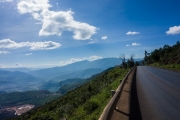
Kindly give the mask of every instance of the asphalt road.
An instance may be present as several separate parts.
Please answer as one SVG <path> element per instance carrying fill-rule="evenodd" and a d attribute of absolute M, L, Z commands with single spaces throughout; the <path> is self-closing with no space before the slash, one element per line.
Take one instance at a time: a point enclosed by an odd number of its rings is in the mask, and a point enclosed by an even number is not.
<path fill-rule="evenodd" d="M 138 68 L 137 66 L 136 78 L 136 82 L 137 92 L 139 103 L 141 114 L 143 120 L 180 120 L 180 73 L 162 69 L 156 68 L 155 67 L 139 66 Z"/>

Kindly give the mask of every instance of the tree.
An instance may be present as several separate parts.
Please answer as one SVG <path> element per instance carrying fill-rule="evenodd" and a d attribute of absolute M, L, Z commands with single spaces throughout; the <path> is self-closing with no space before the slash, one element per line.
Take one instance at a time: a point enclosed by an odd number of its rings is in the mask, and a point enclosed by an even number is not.
<path fill-rule="evenodd" d="M 156 48 L 151 54 L 151 55 L 153 62 L 159 62 L 160 57 L 159 52 L 158 48 L 157 50 Z"/>
<path fill-rule="evenodd" d="M 177 43 L 174 45 L 173 46 L 165 45 L 161 48 L 157 49 L 156 49 L 150 53 L 148 53 L 145 49 L 145 55 L 144 60 L 146 64 L 154 64 L 152 63 L 156 62 L 162 65 L 174 64 L 177 63 L 175 64 L 180 64 L 180 43 L 178 40 Z"/>
<path fill-rule="evenodd" d="M 150 56 L 149 58 L 150 54 L 151 53 L 148 53 L 145 49 L 145 53 L 144 62 L 145 64 L 149 64 L 150 62 Z"/>
<path fill-rule="evenodd" d="M 134 62 L 133 56 L 134 58 L 134 54 L 133 53 L 130 57 L 130 58 L 127 62 L 127 66 L 130 68 L 134 67 L 135 63 Z"/>
<path fill-rule="evenodd" d="M 145 49 L 145 57 L 147 57 L 147 51 Z"/>
<path fill-rule="evenodd" d="M 122 63 L 126 61 L 125 56 L 126 55 L 122 54 L 121 53 L 120 58 L 122 61 Z"/>
<path fill-rule="evenodd" d="M 136 60 L 135 65 L 135 66 L 139 66 L 139 64 Z"/>
<path fill-rule="evenodd" d="M 126 55 L 122 54 L 121 53 L 120 58 L 122 61 L 122 65 L 124 68 L 128 68 L 127 67 L 125 56 Z"/>

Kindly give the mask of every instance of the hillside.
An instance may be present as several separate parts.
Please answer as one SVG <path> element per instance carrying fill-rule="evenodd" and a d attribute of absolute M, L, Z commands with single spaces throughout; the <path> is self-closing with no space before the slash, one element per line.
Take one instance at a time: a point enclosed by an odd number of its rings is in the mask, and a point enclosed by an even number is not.
<path fill-rule="evenodd" d="M 59 94 L 59 93 L 63 95 L 64 94 L 68 91 L 73 89 L 87 82 L 89 80 L 87 79 L 73 78 L 71 79 L 67 79 L 59 82 L 53 81 L 49 81 L 45 83 L 42 87 L 42 89 L 48 89 L 46 90 L 51 91 Z"/>
<path fill-rule="evenodd" d="M 33 90 L 35 91 L 20 92 L 16 92 L 6 93 L 0 94 L 0 119 L 3 120 L 7 119 L 8 118 L 13 118 L 11 117 L 15 116 L 15 111 L 9 110 L 5 110 L 10 107 L 21 106 L 28 104 L 35 106 L 35 107 L 45 104 L 45 103 L 50 101 L 56 99 L 62 95 L 58 94 L 54 94 L 46 90 Z"/>
<path fill-rule="evenodd" d="M 18 67 L 20 68 L 0 68 L 0 70 L 10 71 L 13 72 L 17 71 L 22 72 L 26 72 L 24 73 L 29 72 L 35 70 L 35 69 L 23 67 Z"/>
<path fill-rule="evenodd" d="M 52 92 L 55 92 L 61 87 L 57 85 L 60 81 L 63 81 L 67 79 L 72 79 L 76 78 L 85 79 L 93 75 L 101 72 L 106 69 L 110 67 L 114 67 L 116 65 L 120 62 L 120 59 L 116 58 L 103 58 L 105 59 L 101 59 L 93 61 L 87 61 L 87 60 L 74 63 L 65 66 L 59 67 L 49 68 L 38 70 L 31 71 L 27 73 L 21 72 L 19 71 L 26 71 L 31 70 L 33 69 L 21 68 L 12 68 L 4 69 L 0 70 L 0 91 L 11 92 L 22 92 L 30 90 L 41 90 L 43 89 L 48 90 Z M 15 70 L 20 70 L 18 71 L 13 71 Z"/>
<path fill-rule="evenodd" d="M 153 51 L 149 53 L 146 51 L 145 50 L 145 55 L 144 60 L 147 65 L 150 65 L 163 68 L 179 71 L 180 71 L 180 43 L 178 40 L 177 43 L 171 46 L 169 45 L 164 45 L 162 48 L 156 49 Z"/>
<path fill-rule="evenodd" d="M 89 82 L 67 93 L 67 94 L 60 98 L 52 101 L 52 102 L 47 103 L 44 105 L 34 109 L 16 118 L 13 119 L 16 120 L 58 120 L 62 118 L 65 118 L 69 120 L 97 120 L 102 112 L 107 103 L 111 97 L 111 93 L 110 90 L 112 89 L 116 89 L 119 84 L 120 80 L 122 80 L 125 75 L 128 71 L 128 69 L 112 68 L 109 69 L 95 76 L 92 76 L 92 78 L 90 78 Z"/>
<path fill-rule="evenodd" d="M 56 81 L 68 79 L 71 77 L 72 78 L 82 78 L 83 79 L 88 78 L 97 73 L 99 73 L 103 71 L 104 70 L 99 68 L 96 68 L 92 69 L 88 69 L 75 72 L 73 72 L 61 75 L 55 77 L 49 80 L 54 81 Z"/>
<path fill-rule="evenodd" d="M 60 67 L 56 67 L 44 69 L 28 72 L 30 74 L 34 76 L 37 76 L 44 79 L 45 80 L 49 80 L 59 76 L 63 76 L 64 77 L 66 74 L 66 79 L 71 78 L 80 78 L 76 76 L 74 76 L 79 74 L 76 73 L 82 71 L 86 70 L 91 69 L 97 70 L 95 69 L 101 69 L 101 71 L 106 69 L 110 67 L 114 67 L 115 65 L 119 65 L 117 64 L 122 62 L 121 61 L 119 58 L 103 58 L 105 59 L 101 59 L 93 61 L 89 61 L 85 60 L 83 61 L 77 62 L 64 66 Z M 74 75 L 73 77 L 69 76 L 69 74 L 74 74 Z M 89 76 L 93 75 L 91 74 L 92 75 L 87 75 Z M 63 80 L 65 79 L 61 79 Z"/>
<path fill-rule="evenodd" d="M 56 93 L 64 95 L 65 94 L 69 91 L 74 89 L 84 84 L 90 80 L 92 79 L 81 79 L 77 78 L 75 79 L 68 79 L 64 81 L 59 82 L 59 86 L 61 86 L 57 91 Z"/>
<path fill-rule="evenodd" d="M 64 86 L 68 86 L 68 87 L 70 86 L 74 88 L 74 86 L 77 86 L 81 85 L 81 84 L 86 82 L 86 78 L 88 78 L 95 74 L 99 73 L 103 71 L 102 69 L 86 69 L 88 70 L 84 70 L 70 73 L 66 74 L 60 75 L 49 80 L 43 83 L 43 86 L 42 84 L 41 89 L 45 89 L 50 91 L 52 92 L 56 92 L 59 88 L 63 87 L 64 88 Z M 63 86 L 62 85 L 63 82 Z"/>
<path fill-rule="evenodd" d="M 13 72 L 8 71 L 0 70 L 0 91 L 12 92 L 16 91 L 20 91 L 35 90 L 40 86 L 38 85 L 41 80 L 33 76 L 26 73 L 21 72 L 17 71 Z"/>
<path fill-rule="evenodd" d="M 8 106 L 12 106 L 26 104 L 32 104 L 36 106 L 42 105 L 43 104 L 47 102 L 60 96 L 61 95 L 57 95 L 50 92 L 46 90 L 35 90 L 33 91 L 19 92 L 15 92 L 0 94 L 0 105 L 1 107 Z"/>

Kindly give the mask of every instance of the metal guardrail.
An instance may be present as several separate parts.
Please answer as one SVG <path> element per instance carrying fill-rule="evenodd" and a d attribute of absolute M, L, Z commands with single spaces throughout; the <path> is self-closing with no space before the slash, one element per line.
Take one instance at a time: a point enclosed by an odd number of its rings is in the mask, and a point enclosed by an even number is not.
<path fill-rule="evenodd" d="M 124 78 L 120 85 L 119 86 L 116 90 L 116 92 L 105 108 L 103 111 L 103 112 L 100 117 L 99 120 L 110 120 L 110 119 L 112 115 L 114 110 L 115 110 L 116 106 L 117 103 L 122 92 L 122 89 L 128 77 L 128 75 L 137 67 L 133 67 Z"/>

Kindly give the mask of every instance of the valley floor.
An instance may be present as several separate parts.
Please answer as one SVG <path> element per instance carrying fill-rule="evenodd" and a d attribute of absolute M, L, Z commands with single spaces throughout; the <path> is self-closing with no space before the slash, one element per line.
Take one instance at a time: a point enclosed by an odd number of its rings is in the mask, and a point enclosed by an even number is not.
<path fill-rule="evenodd" d="M 13 116 L 20 115 L 30 110 L 36 106 L 28 104 L 23 104 L 25 105 L 13 106 L 9 107 L 1 108 L 0 113 L 1 120 L 13 117 Z"/>

